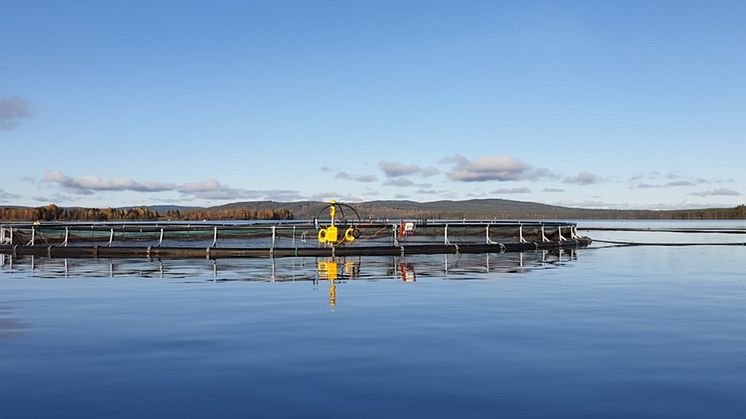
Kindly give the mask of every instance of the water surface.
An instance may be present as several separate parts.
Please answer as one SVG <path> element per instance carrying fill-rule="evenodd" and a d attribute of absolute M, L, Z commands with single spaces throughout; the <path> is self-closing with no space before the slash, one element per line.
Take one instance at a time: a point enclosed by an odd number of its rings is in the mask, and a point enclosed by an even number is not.
<path fill-rule="evenodd" d="M 0 275 L 0 398 L 3 417 L 229 417 L 494 417 L 498 416 L 563 417 L 615 416 L 620 417 L 737 417 L 746 409 L 746 247 L 600 247 L 559 254 L 540 252 L 501 255 L 425 256 L 410 258 L 357 258 L 339 262 L 334 304 L 330 304 L 330 281 L 319 275 L 316 259 L 189 261 L 4 259 Z"/>

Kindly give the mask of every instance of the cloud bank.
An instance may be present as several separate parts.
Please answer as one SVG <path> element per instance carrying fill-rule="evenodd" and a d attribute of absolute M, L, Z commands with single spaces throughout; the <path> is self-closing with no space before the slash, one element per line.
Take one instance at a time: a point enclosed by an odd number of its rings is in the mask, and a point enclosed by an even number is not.
<path fill-rule="evenodd" d="M 304 199 L 298 191 L 278 189 L 272 190 L 253 190 L 229 187 L 214 179 L 180 184 L 149 181 L 137 181 L 129 178 L 115 179 L 104 179 L 97 176 L 84 176 L 76 178 L 71 177 L 58 170 L 47 171 L 42 182 L 60 187 L 69 192 L 80 195 L 92 195 L 98 192 L 121 192 L 128 191 L 152 193 L 161 192 L 176 192 L 185 197 L 210 200 L 232 200 L 239 199 L 262 200 L 281 200 L 286 201 Z"/>
<path fill-rule="evenodd" d="M 412 164 L 408 164 L 397 162 L 380 161 L 378 165 L 379 169 L 388 177 L 397 177 L 409 175 L 417 173 L 421 171 L 421 169 L 418 165 Z M 436 174 L 432 172 L 433 168 L 428 168 L 429 175 Z"/>
<path fill-rule="evenodd" d="M 443 163 L 454 165 L 451 171 L 447 173 L 448 178 L 455 181 L 464 182 L 502 181 L 535 180 L 547 177 L 554 177 L 555 175 L 547 169 L 535 168 L 512 157 L 507 155 L 500 155 L 490 156 L 473 160 L 470 160 L 461 155 L 457 154 L 440 161 Z"/>

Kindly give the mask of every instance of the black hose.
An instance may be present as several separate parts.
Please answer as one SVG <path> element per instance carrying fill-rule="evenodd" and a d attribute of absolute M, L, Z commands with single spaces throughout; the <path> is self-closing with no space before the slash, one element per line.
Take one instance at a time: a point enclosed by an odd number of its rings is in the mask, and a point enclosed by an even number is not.
<path fill-rule="evenodd" d="M 621 227 L 577 227 L 578 230 L 587 231 L 615 231 L 638 232 L 653 232 L 676 233 L 693 233 L 716 234 L 746 234 L 746 229 L 740 228 L 727 229 L 717 228 L 643 228 Z"/>
<path fill-rule="evenodd" d="M 615 241 L 595 239 L 592 239 L 593 242 L 629 246 L 746 246 L 746 242 L 706 243 L 708 242 L 684 242 L 680 243 L 662 242 L 635 242 Z"/>
<path fill-rule="evenodd" d="M 318 211 L 316 219 L 320 218 L 321 213 L 330 208 L 334 205 L 340 207 L 340 212 L 342 216 L 342 219 L 346 221 L 343 208 L 341 207 L 346 207 L 353 211 L 355 214 L 357 218 L 358 222 L 358 224 L 362 223 L 361 217 L 360 216 L 357 210 L 353 207 L 347 204 L 341 203 L 337 203 L 333 204 L 328 204 L 323 207 Z"/>

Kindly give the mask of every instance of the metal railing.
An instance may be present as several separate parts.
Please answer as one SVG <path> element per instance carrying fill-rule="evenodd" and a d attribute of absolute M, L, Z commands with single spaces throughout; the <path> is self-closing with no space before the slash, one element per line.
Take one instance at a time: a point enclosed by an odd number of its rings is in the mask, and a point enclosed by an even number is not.
<path fill-rule="evenodd" d="M 152 242 L 154 247 L 161 247 L 166 242 L 187 243 L 202 242 L 207 247 L 213 248 L 228 243 L 233 244 L 240 242 L 242 246 L 260 245 L 264 247 L 301 247 L 318 246 L 316 236 L 319 225 L 327 224 L 329 220 L 313 220 L 315 221 L 223 223 L 180 222 L 84 223 L 56 223 L 10 224 L 0 225 L 0 244 L 39 245 L 53 245 L 65 247 L 77 243 L 103 243 L 109 248 L 116 242 L 143 241 Z M 468 243 L 496 244 L 504 242 L 561 241 L 578 238 L 576 223 L 549 221 L 459 220 L 421 220 L 417 221 L 397 220 L 394 222 L 370 222 L 354 223 L 363 233 L 353 245 L 363 243 L 367 245 L 390 245 L 442 243 L 446 245 Z M 414 224 L 414 235 L 403 235 L 401 228 L 407 222 Z"/>

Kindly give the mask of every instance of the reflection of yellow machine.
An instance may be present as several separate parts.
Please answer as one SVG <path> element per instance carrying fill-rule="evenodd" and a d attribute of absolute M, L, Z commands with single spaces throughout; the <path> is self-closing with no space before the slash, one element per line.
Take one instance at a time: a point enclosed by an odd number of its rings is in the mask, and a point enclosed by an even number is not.
<path fill-rule="evenodd" d="M 355 278 L 359 276 L 359 262 L 352 260 L 344 260 L 341 264 L 337 258 L 330 259 L 324 260 L 317 262 L 317 271 L 320 280 L 329 280 L 330 285 L 329 296 L 330 305 L 335 306 L 336 304 L 336 288 L 335 279 Z"/>
<path fill-rule="evenodd" d="M 317 269 L 320 279 L 327 280 L 336 280 L 338 276 L 338 264 L 336 260 L 332 261 L 321 261 L 317 262 Z"/>
<path fill-rule="evenodd" d="M 342 207 L 346 207 L 352 210 L 357 215 L 359 221 L 359 215 L 356 210 L 347 204 L 338 203 L 332 199 L 328 206 L 330 218 L 330 225 L 327 227 L 319 229 L 318 236 L 319 243 L 331 245 L 337 245 L 351 243 L 360 236 L 360 231 L 354 225 L 350 226 L 343 225 L 341 229 L 335 224 L 338 207 L 341 211 L 344 217 L 344 213 Z"/>
<path fill-rule="evenodd" d="M 359 261 L 351 260 L 344 260 L 340 263 L 338 258 L 334 258 L 326 260 L 317 261 L 317 271 L 320 279 L 325 280 L 331 280 L 351 278 L 357 278 L 360 273 L 360 268 Z"/>

